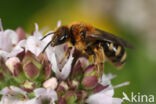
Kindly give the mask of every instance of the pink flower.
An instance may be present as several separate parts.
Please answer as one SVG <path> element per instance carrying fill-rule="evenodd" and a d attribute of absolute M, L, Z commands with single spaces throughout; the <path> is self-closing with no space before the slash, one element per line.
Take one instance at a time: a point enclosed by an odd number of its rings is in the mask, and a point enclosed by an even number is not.
<path fill-rule="evenodd" d="M 42 88 L 38 88 L 34 90 L 34 93 L 35 97 L 33 99 L 29 99 L 27 95 L 27 92 L 26 92 L 19 88 L 18 87 L 10 86 L 11 87 L 7 87 L 1 90 L 0 93 L 2 96 L 0 103 L 1 104 L 44 104 L 46 102 L 50 102 L 47 104 L 54 104 L 54 103 L 57 99 L 57 93 L 53 90 L 49 88 L 48 89 Z"/>
<path fill-rule="evenodd" d="M 119 85 L 113 86 L 112 87 L 111 82 L 110 80 L 116 76 L 110 74 L 106 75 L 103 74 L 102 79 L 99 80 L 100 84 L 104 86 L 108 85 L 110 85 L 101 91 L 94 94 L 90 95 L 86 101 L 88 104 L 121 104 L 123 100 L 119 98 L 115 98 L 113 97 L 114 93 L 114 88 L 116 88 L 124 86 L 129 84 L 129 82 L 126 82 Z"/>
<path fill-rule="evenodd" d="M 34 92 L 36 96 L 33 100 L 32 98 L 32 101 L 35 100 L 35 103 L 29 103 L 32 104 L 44 104 L 46 102 L 50 102 L 47 104 L 54 104 L 54 103 L 58 98 L 57 97 L 57 93 L 53 90 L 50 88 L 44 89 L 46 88 L 37 88 L 39 89 L 35 89 Z"/>
<path fill-rule="evenodd" d="M 20 46 L 21 47 L 25 48 L 26 53 L 28 51 L 29 51 L 33 53 L 34 55 L 38 56 L 42 51 L 46 44 L 45 41 L 41 41 L 40 39 L 42 38 L 42 35 L 40 31 L 39 33 L 38 26 L 39 25 L 35 24 L 35 31 L 32 36 L 30 36 L 26 39 L 21 41 Z"/>
<path fill-rule="evenodd" d="M 26 92 L 19 88 L 18 87 L 10 86 L 11 87 L 7 87 L 1 90 L 0 93 L 2 95 L 3 95 L 1 99 L 0 104 L 24 104 L 25 101 L 23 100 L 27 99 L 27 97 Z M 21 96 L 21 98 L 18 97 Z"/>
<path fill-rule="evenodd" d="M 66 79 L 68 77 L 71 71 L 72 63 L 73 59 L 74 59 L 72 55 L 74 51 L 75 48 L 73 47 L 71 51 L 70 55 L 68 59 L 65 59 L 61 64 L 60 62 L 65 53 L 66 52 L 64 48 L 65 47 L 64 43 L 63 45 L 58 46 L 47 49 L 46 51 L 48 58 L 50 61 L 52 65 L 52 69 L 55 73 L 57 78 L 65 80 L 63 79 Z"/>
<path fill-rule="evenodd" d="M 19 58 L 15 57 L 12 57 L 8 59 L 7 60 L 5 63 L 8 68 L 14 76 L 15 76 L 19 75 L 22 69 L 22 66 L 20 61 Z"/>
<path fill-rule="evenodd" d="M 5 59 L 7 59 L 9 57 L 15 56 L 19 53 L 23 51 L 23 49 L 15 45 L 19 44 L 18 43 L 18 38 L 19 38 L 17 33 L 15 31 L 8 29 L 4 31 L 2 27 L 1 20 L 0 22 L 0 29 L 1 27 L 0 32 L 0 56 L 4 58 Z"/>

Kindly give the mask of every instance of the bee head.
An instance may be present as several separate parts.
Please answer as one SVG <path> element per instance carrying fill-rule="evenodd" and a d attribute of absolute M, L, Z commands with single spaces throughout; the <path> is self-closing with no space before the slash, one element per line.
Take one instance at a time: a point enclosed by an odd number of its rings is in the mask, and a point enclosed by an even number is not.
<path fill-rule="evenodd" d="M 59 45 L 63 44 L 63 43 L 67 42 L 68 39 L 69 41 L 70 34 L 69 30 L 67 26 L 62 26 L 58 28 L 54 33 L 53 38 L 52 36 L 51 46 L 54 46 L 52 47 Z"/>

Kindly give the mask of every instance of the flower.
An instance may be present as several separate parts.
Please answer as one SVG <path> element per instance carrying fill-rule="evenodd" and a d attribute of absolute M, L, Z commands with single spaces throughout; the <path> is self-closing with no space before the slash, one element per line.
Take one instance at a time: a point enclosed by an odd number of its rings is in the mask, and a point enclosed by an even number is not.
<path fill-rule="evenodd" d="M 27 97 L 26 92 L 19 88 L 18 87 L 10 86 L 11 87 L 7 87 L 1 90 L 0 93 L 2 95 L 3 95 L 1 99 L 1 100 L 0 104 L 23 104 L 25 99 L 27 99 Z"/>
<path fill-rule="evenodd" d="M 84 88 L 89 89 L 96 87 L 98 83 L 97 70 L 95 69 L 95 65 L 91 65 L 87 67 L 85 72 L 84 77 L 82 81 L 82 86 L 83 84 Z"/>
<path fill-rule="evenodd" d="M 22 66 L 20 61 L 19 58 L 15 57 L 10 57 L 12 58 L 7 59 L 6 63 L 5 63 L 8 68 L 14 76 L 15 76 L 19 75 L 22 69 Z"/>
<path fill-rule="evenodd" d="M 15 31 L 8 29 L 4 31 L 0 20 L 0 29 L 1 27 L 0 34 L 0 57 L 5 58 L 3 59 L 7 59 L 9 57 L 15 56 L 19 53 L 23 51 L 23 49 L 17 46 L 16 48 L 16 46 L 18 43 L 19 37 L 21 34 L 18 35 Z"/>
<path fill-rule="evenodd" d="M 7 87 L 0 91 L 0 94 L 5 95 L 3 96 L 10 95 L 14 95 L 21 94 L 25 96 L 26 96 L 26 92 L 19 88 L 14 86 L 9 86 L 11 87 Z"/>
<path fill-rule="evenodd" d="M 113 90 L 109 90 L 111 91 L 107 91 L 104 93 L 99 93 L 89 96 L 89 97 L 86 102 L 90 104 L 121 104 L 122 103 L 122 99 L 118 98 L 114 98 L 112 97 L 114 93 Z"/>
<path fill-rule="evenodd" d="M 40 71 L 44 68 L 42 68 L 42 64 L 36 59 L 35 55 L 28 51 L 28 53 L 27 51 L 22 61 L 23 65 L 23 69 L 25 74 L 27 78 L 33 80 L 31 79 L 35 79 L 40 75 Z"/>
<path fill-rule="evenodd" d="M 64 48 L 67 46 L 65 44 L 60 46 L 54 47 L 49 46 L 46 50 L 45 52 L 48 58 L 52 65 L 52 69 L 55 73 L 58 78 L 62 79 L 66 79 L 70 73 L 71 69 L 71 66 L 73 59 L 72 53 L 74 52 L 74 46 L 69 57 L 69 59 L 64 60 L 61 64 L 60 62 L 61 60 L 66 51 Z M 54 35 L 49 36 L 42 41 L 39 39 L 41 39 L 43 35 L 39 32 L 38 27 L 37 23 L 36 25 L 35 23 L 35 31 L 33 35 L 28 37 L 28 38 L 19 42 L 18 46 L 22 48 L 22 46 L 25 50 L 25 52 L 29 51 L 35 55 L 38 56 L 40 55 L 44 48 L 51 39 L 51 37 Z M 58 25 L 59 27 L 61 23 L 61 22 L 59 20 Z"/>
<path fill-rule="evenodd" d="M 70 47 L 66 44 L 61 45 L 53 47 L 50 44 L 46 49 L 44 53 L 41 53 L 45 47 L 51 40 L 53 34 L 48 36 L 43 40 L 41 41 L 42 36 L 42 32 L 39 31 L 37 23 L 35 25 L 35 30 L 32 36 L 25 37 L 25 33 L 23 29 L 19 27 L 16 31 L 10 30 L 3 31 L 2 25 L 0 25 L 0 35 L 3 35 L 0 38 L 0 42 L 9 41 L 5 43 L 6 47 L 0 44 L 0 54 L 1 58 L 0 63 L 0 91 L 1 99 L 0 104 L 56 104 L 54 103 L 61 104 L 87 104 L 85 103 L 92 104 L 121 104 L 123 100 L 119 98 L 113 98 L 114 93 L 114 89 L 125 85 L 130 84 L 127 82 L 114 86 L 111 83 L 111 79 L 117 76 L 110 74 L 105 75 L 104 73 L 100 79 L 97 73 L 97 66 L 93 63 L 89 62 L 90 57 L 84 54 L 78 50 L 76 50 L 74 46 Z M 68 57 L 62 60 L 68 49 L 71 49 Z M 8 38 L 7 40 L 6 36 L 11 37 L 10 34 L 15 34 L 11 36 L 16 36 L 16 39 Z M 58 21 L 58 26 L 60 26 L 62 22 Z"/>
<path fill-rule="evenodd" d="M 49 104 L 54 104 L 54 103 L 57 99 L 57 93 L 53 90 L 49 88 L 48 89 L 42 88 L 35 89 L 33 92 L 35 96 L 33 99 L 29 99 L 28 95 L 26 94 L 28 93 L 19 88 L 14 86 L 9 86 L 11 87 L 7 87 L 0 91 L 0 94 L 3 95 L 1 100 L 0 104 L 46 104 L 44 103 Z M 50 103 L 47 103 L 48 102 Z"/>
<path fill-rule="evenodd" d="M 26 38 L 26 34 L 23 29 L 22 27 L 18 27 L 16 30 L 16 32 L 18 36 L 18 41 L 20 41 Z"/>
<path fill-rule="evenodd" d="M 63 57 L 63 55 L 64 55 L 66 51 L 65 49 L 66 45 L 64 44 L 62 45 L 50 48 L 46 50 L 47 52 L 48 59 L 49 59 L 52 65 L 52 69 L 55 73 L 57 78 L 65 80 L 69 75 L 71 71 L 72 63 L 73 59 L 74 59 L 72 55 L 74 51 L 75 48 L 73 47 L 71 51 L 70 55 L 68 59 L 65 59 L 61 64 L 60 62 Z"/>
<path fill-rule="evenodd" d="M 15 31 L 11 30 L 7 30 L 3 31 L 0 31 L 0 49 L 7 52 L 10 52 L 17 43 L 18 41 L 18 36 Z"/>
<path fill-rule="evenodd" d="M 34 55 L 38 56 L 42 51 L 46 44 L 45 41 L 41 41 L 40 39 L 42 38 L 42 34 L 40 33 L 38 29 L 38 25 L 36 23 L 35 25 L 35 31 L 32 36 L 30 36 L 26 39 L 21 41 L 20 46 L 25 48 L 25 52 L 29 51 L 33 53 Z"/>
<path fill-rule="evenodd" d="M 55 90 L 58 84 L 57 79 L 54 77 L 53 77 L 49 79 L 44 82 L 43 85 L 44 88 L 52 88 L 50 89 Z"/>
<path fill-rule="evenodd" d="M 113 86 L 111 84 L 110 80 L 116 76 L 109 74 L 107 75 L 103 74 L 102 78 L 99 80 L 100 84 L 104 86 L 108 85 L 110 85 L 106 87 L 100 91 L 89 96 L 87 100 L 85 101 L 89 104 L 121 104 L 123 100 L 119 98 L 113 98 L 114 92 L 114 88 L 116 88 L 124 86 L 129 84 L 129 82 L 126 82 L 119 85 Z"/>
<path fill-rule="evenodd" d="M 39 89 L 35 89 L 34 92 L 36 97 L 34 98 L 36 101 L 36 103 L 34 104 L 46 104 L 44 103 L 49 104 L 54 104 L 54 103 L 57 99 L 57 93 L 53 90 L 50 88 L 44 89 L 46 88 L 37 88 Z"/>

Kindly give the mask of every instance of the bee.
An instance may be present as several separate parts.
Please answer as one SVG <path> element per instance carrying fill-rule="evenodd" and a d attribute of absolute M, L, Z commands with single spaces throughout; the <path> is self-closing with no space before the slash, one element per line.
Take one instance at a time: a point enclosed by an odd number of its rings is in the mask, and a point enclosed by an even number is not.
<path fill-rule="evenodd" d="M 73 24 L 58 27 L 53 33 L 50 33 L 44 36 L 41 40 L 42 40 L 51 34 L 54 34 L 51 40 L 44 49 L 43 51 L 43 53 L 50 44 L 53 47 L 66 43 L 70 43 L 78 50 L 89 56 L 93 56 L 94 58 L 94 63 L 96 66 L 98 71 L 98 75 L 101 76 L 103 74 L 104 70 L 103 65 L 104 67 L 104 62 L 107 60 L 117 68 L 122 68 L 126 61 L 126 56 L 125 48 L 132 48 L 133 50 L 133 46 L 124 40 L 112 34 L 99 29 L 94 27 L 89 24 L 81 22 L 74 22 Z M 69 55 L 71 48 L 69 48 L 62 59 L 63 60 Z"/>

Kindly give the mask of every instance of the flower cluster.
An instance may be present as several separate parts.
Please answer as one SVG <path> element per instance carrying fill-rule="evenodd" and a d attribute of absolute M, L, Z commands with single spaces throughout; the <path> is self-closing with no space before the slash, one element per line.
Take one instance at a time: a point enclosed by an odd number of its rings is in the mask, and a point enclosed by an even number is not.
<path fill-rule="evenodd" d="M 12 30 L 3 30 L 2 24 L 0 22 L 0 93 L 1 97 L 0 104 L 60 104 L 120 104 L 123 100 L 119 98 L 113 98 L 114 92 L 114 88 L 120 87 L 128 84 L 128 82 L 115 86 L 111 86 L 111 79 L 115 77 L 114 75 L 110 74 L 107 75 L 103 74 L 102 78 L 99 78 L 97 72 L 96 67 L 93 63 L 89 62 L 87 57 L 73 47 L 70 54 L 68 58 L 60 62 L 68 48 L 68 44 L 64 44 L 59 46 L 53 47 L 49 46 L 43 54 L 42 51 L 47 44 L 51 39 L 53 35 L 49 36 L 43 40 L 39 40 L 43 37 L 41 30 L 40 32 L 36 23 L 35 26 L 35 30 L 33 34 L 27 35 L 20 26 L 16 31 Z M 58 26 L 61 25 L 59 21 Z"/>

